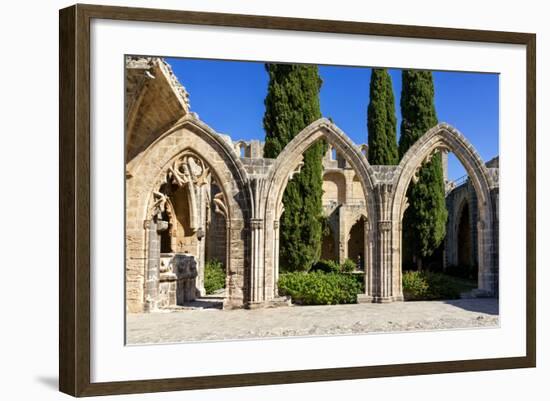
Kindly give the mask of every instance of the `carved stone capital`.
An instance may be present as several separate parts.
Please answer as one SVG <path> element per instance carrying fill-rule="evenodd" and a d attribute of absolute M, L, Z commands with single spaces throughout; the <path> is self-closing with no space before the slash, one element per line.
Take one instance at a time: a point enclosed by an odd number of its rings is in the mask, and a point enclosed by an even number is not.
<path fill-rule="evenodd" d="M 170 224 L 166 221 L 161 220 L 157 220 L 156 224 L 157 228 L 156 226 L 158 232 L 164 231 L 168 229 L 169 225 Z"/>
<path fill-rule="evenodd" d="M 280 224 L 279 220 L 274 220 L 273 224 L 273 228 L 275 229 L 279 229 L 280 225 Z"/>
<path fill-rule="evenodd" d="M 261 229 L 262 229 L 263 225 L 263 219 L 251 219 L 250 222 L 250 226 L 252 230 Z"/>
<path fill-rule="evenodd" d="M 383 231 L 386 232 L 391 230 L 392 226 L 392 222 L 390 221 L 379 221 L 378 223 L 378 227 L 379 231 Z"/>

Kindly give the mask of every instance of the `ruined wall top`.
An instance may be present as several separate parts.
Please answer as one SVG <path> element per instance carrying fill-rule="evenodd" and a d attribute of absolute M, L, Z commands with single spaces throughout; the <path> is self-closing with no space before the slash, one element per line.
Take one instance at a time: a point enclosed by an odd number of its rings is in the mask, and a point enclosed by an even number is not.
<path fill-rule="evenodd" d="M 189 94 L 184 86 L 179 81 L 175 75 L 171 67 L 164 59 L 157 57 L 131 56 L 126 56 L 126 67 L 127 79 L 133 75 L 144 75 L 151 79 L 156 79 L 155 70 L 159 70 L 163 72 L 175 94 L 187 111 L 190 107 Z M 137 88 L 131 86 L 133 82 L 127 82 L 127 92 Z"/>

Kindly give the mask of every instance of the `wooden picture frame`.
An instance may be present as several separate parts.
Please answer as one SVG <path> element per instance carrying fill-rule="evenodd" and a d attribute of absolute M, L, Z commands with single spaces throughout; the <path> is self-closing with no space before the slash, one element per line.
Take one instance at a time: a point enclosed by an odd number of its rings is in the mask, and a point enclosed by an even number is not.
<path fill-rule="evenodd" d="M 59 221 L 60 225 L 59 310 L 59 391 L 75 396 L 84 396 L 198 389 L 369 378 L 534 367 L 536 363 L 536 284 L 535 265 L 536 243 L 536 91 L 536 38 L 534 34 L 354 22 L 165 10 L 87 5 L 76 5 L 60 10 L 59 18 L 60 36 L 60 87 L 60 143 L 60 180 Z M 90 23 L 91 19 L 100 19 L 247 28 L 350 34 L 422 39 L 433 39 L 522 45 L 526 47 L 526 111 L 527 170 L 526 217 L 526 356 L 513 357 L 389 365 L 270 372 L 109 382 L 91 382 L 90 375 L 91 352 L 90 307 L 90 208 Z"/>

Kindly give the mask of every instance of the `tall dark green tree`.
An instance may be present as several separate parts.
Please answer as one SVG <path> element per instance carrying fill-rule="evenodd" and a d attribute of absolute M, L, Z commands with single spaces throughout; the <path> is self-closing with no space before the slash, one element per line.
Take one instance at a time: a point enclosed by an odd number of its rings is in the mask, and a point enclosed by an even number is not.
<path fill-rule="evenodd" d="M 411 182 L 407 193 L 409 205 L 403 219 L 403 233 L 405 252 L 410 254 L 416 262 L 417 268 L 421 269 L 423 259 L 432 255 L 437 248 L 442 242 L 445 236 L 447 216 L 447 211 L 445 202 L 444 183 L 441 154 L 436 152 L 429 162 L 425 163 L 418 173 L 419 180 L 416 184 Z M 403 70 L 402 78 L 401 111 L 402 115 L 401 132 L 399 143 L 400 158 L 427 131 L 438 123 L 434 101 L 434 86 L 431 71 Z"/>
<path fill-rule="evenodd" d="M 397 144 L 396 131 L 395 103 L 391 78 L 386 69 L 372 69 L 370 85 L 370 100 L 367 112 L 368 140 L 368 159 L 371 165 L 393 165 L 398 163 L 399 159 Z"/>
<path fill-rule="evenodd" d="M 304 152 L 303 164 L 300 173 L 296 174 L 288 183 L 283 196 L 284 211 L 280 223 L 280 252 L 279 256 L 281 268 L 288 270 L 308 270 L 319 258 L 321 249 L 322 231 L 322 179 L 323 173 L 322 158 L 326 150 L 326 144 L 320 140 Z M 319 94 L 322 83 L 317 66 L 282 64 L 267 64 L 266 69 L 269 75 L 269 84 L 265 104 L 266 109 L 263 122 L 266 135 L 264 157 L 275 158 L 290 140 L 308 125 L 321 117 Z"/>

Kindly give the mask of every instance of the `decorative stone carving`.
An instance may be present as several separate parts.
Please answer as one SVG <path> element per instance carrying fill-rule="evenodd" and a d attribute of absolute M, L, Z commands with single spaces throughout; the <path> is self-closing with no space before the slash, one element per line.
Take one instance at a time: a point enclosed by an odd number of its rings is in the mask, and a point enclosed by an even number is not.
<path fill-rule="evenodd" d="M 186 153 L 176 160 L 169 169 L 168 176 L 168 181 L 179 186 L 183 186 L 187 184 L 191 184 L 199 187 L 206 184 L 209 170 L 205 165 L 201 158 L 193 154 Z"/>
<path fill-rule="evenodd" d="M 161 192 L 155 191 L 153 193 L 154 200 L 153 203 L 152 212 L 152 216 L 157 216 L 158 220 L 162 218 L 162 213 L 165 212 L 168 199 L 167 195 Z"/>
<path fill-rule="evenodd" d="M 262 229 L 263 227 L 263 219 L 251 219 L 250 224 L 251 229 L 255 230 L 258 229 Z"/>
<path fill-rule="evenodd" d="M 169 222 L 161 220 L 157 220 L 157 231 L 160 232 L 167 230 L 169 226 Z"/>
<path fill-rule="evenodd" d="M 300 173 L 301 169 L 304 164 L 304 162 L 302 161 L 300 161 L 294 170 L 291 171 L 288 177 L 289 182 L 296 174 Z"/>
<path fill-rule="evenodd" d="M 221 214 L 226 220 L 227 222 L 228 216 L 228 212 L 227 207 L 224 196 L 222 192 L 220 192 L 215 195 L 213 200 L 215 208 L 215 212 Z"/>
<path fill-rule="evenodd" d="M 378 224 L 378 229 L 385 232 L 390 231 L 392 227 L 392 222 L 390 221 L 379 221 Z"/>

